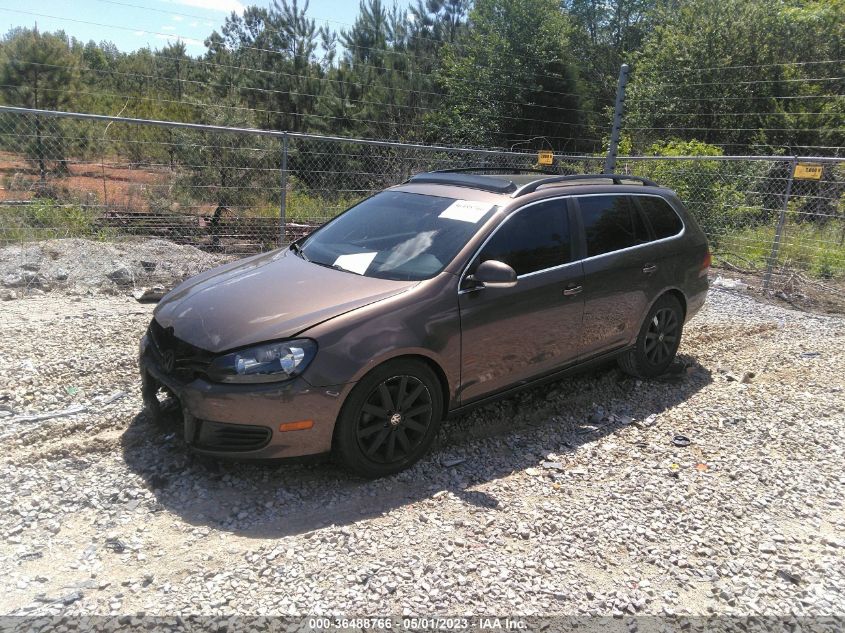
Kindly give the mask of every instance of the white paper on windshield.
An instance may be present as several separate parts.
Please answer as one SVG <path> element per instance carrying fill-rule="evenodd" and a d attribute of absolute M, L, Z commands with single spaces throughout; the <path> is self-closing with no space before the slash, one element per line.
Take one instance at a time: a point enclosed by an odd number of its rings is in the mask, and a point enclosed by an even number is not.
<path fill-rule="evenodd" d="M 488 203 L 463 200 L 456 200 L 439 215 L 440 218 L 450 219 L 473 223 L 477 223 L 486 213 L 492 209 L 495 205 Z"/>
<path fill-rule="evenodd" d="M 335 261 L 334 265 L 358 274 L 363 275 L 377 254 L 377 252 L 365 252 L 363 253 L 347 254 L 339 256 Z"/>

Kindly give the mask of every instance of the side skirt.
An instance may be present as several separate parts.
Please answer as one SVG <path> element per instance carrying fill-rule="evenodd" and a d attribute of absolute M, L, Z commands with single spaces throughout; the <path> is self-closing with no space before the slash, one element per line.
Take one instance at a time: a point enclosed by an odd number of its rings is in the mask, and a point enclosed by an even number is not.
<path fill-rule="evenodd" d="M 478 399 L 449 410 L 446 419 L 452 419 L 465 414 L 473 409 L 499 400 L 508 398 L 517 393 L 540 386 L 547 383 L 553 382 L 574 374 L 580 373 L 613 360 L 621 354 L 629 350 L 632 346 L 627 346 L 600 355 L 553 372 L 532 380 L 508 388 L 502 391 Z"/>

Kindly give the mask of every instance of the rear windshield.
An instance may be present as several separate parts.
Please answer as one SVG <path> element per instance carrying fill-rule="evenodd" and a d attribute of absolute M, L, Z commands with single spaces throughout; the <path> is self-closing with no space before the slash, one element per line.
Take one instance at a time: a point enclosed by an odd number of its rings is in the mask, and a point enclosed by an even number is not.
<path fill-rule="evenodd" d="M 490 203 L 394 191 L 385 191 L 365 200 L 330 222 L 305 240 L 298 254 L 316 264 L 337 268 L 365 276 L 396 280 L 420 280 L 429 278 L 441 272 L 497 207 Z"/>

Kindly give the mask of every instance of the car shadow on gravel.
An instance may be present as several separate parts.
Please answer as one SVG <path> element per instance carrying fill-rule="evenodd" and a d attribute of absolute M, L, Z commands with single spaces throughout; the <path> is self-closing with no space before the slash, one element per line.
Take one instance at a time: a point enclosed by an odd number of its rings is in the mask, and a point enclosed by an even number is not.
<path fill-rule="evenodd" d="M 658 414 L 683 402 L 712 381 L 710 372 L 690 357 L 680 356 L 670 372 L 657 380 L 638 381 L 608 366 L 587 373 L 537 387 L 445 422 L 430 455 L 404 473 L 373 481 L 354 478 L 328 460 L 315 463 L 244 463 L 216 460 L 191 453 L 184 444 L 176 424 L 169 426 L 151 421 L 143 412 L 135 416 L 121 439 L 124 460 L 129 470 L 142 478 L 153 492 L 156 501 L 147 505 L 150 513 L 166 511 L 195 526 L 203 526 L 255 538 L 274 538 L 305 533 L 332 525 L 347 525 L 385 514 L 412 503 L 440 497 L 446 491 L 465 501 L 469 510 L 504 510 L 496 495 L 475 488 L 528 468 L 531 474 L 571 486 L 564 474 L 572 455 L 629 426 L 647 427 Z"/>

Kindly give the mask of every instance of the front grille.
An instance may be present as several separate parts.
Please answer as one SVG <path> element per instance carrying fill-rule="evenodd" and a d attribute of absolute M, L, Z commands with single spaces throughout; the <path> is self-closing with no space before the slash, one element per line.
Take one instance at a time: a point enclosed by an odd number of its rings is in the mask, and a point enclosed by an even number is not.
<path fill-rule="evenodd" d="M 197 448 L 209 450 L 232 452 L 256 450 L 261 449 L 269 443 L 272 433 L 271 428 L 259 426 L 221 423 L 205 420 L 197 420 L 197 426 L 195 430 L 194 443 Z"/>
<path fill-rule="evenodd" d="M 166 374 L 180 381 L 189 382 L 198 377 L 205 377 L 208 368 L 213 358 L 213 354 L 190 344 L 176 337 L 172 327 L 164 328 L 153 318 L 148 329 L 148 336 L 151 343 L 150 347 L 161 370 Z"/>

